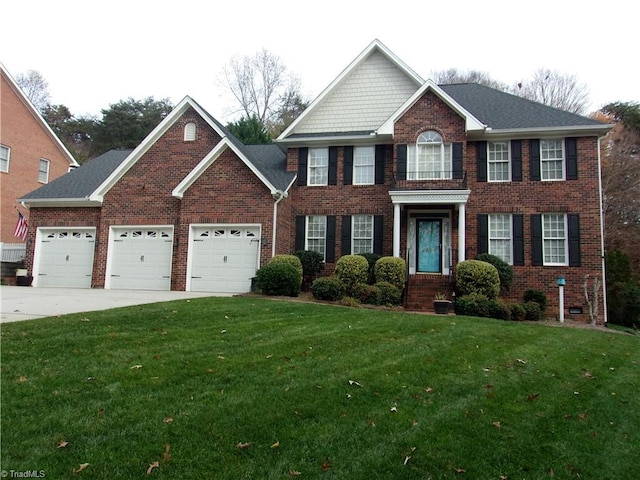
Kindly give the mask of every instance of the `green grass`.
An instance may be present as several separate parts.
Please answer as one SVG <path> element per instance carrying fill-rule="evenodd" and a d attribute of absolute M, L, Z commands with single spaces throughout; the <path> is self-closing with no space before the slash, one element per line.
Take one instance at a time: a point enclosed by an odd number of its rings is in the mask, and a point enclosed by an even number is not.
<path fill-rule="evenodd" d="M 640 338 L 629 334 L 462 317 L 441 317 L 254 298 L 196 299 L 2 325 L 1 380 L 2 470 L 43 470 L 48 478 L 280 479 L 293 478 L 376 479 L 539 479 L 543 478 L 628 479 L 637 477 L 640 446 Z M 147 476 L 147 468 L 157 460 L 159 466 Z M 71 473 L 87 462 L 83 472 Z"/>

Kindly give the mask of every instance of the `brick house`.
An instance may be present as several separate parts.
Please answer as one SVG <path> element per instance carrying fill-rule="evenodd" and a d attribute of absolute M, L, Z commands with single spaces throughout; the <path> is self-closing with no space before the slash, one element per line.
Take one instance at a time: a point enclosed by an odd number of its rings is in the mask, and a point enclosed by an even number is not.
<path fill-rule="evenodd" d="M 18 217 L 18 209 L 28 220 L 28 210 L 20 207 L 16 201 L 19 197 L 68 172 L 70 168 L 79 165 L 44 120 L 38 111 L 28 99 L 2 64 L 0 64 L 0 202 L 0 250 L 2 254 L 2 262 L 15 262 L 25 257 L 25 243 L 13 235 Z"/>
<path fill-rule="evenodd" d="M 273 145 L 244 146 L 189 96 L 132 152 L 110 152 L 55 182 L 25 196 L 22 200 L 31 205 L 33 246 L 28 255 L 35 277 L 34 286 L 69 283 L 72 241 L 87 247 L 82 259 L 82 286 L 246 292 L 256 269 L 275 254 L 310 248 L 324 254 L 329 273 L 343 254 L 371 252 L 402 257 L 408 264 L 407 308 L 429 309 L 435 291 L 450 291 L 453 268 L 460 261 L 484 253 L 496 254 L 514 266 L 514 282 L 510 295 L 519 299 L 526 288 L 544 289 L 557 312 L 557 277 L 566 277 L 565 304 L 575 319 L 587 319 L 582 289 L 585 275 L 603 277 L 603 253 L 599 163 L 599 140 L 611 126 L 472 83 L 440 86 L 421 78 L 376 39 L 327 87 Z"/>

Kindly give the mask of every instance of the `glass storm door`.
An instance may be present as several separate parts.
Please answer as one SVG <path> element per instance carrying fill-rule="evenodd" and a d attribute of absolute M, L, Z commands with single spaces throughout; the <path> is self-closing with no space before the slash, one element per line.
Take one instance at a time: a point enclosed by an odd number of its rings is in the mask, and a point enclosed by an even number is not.
<path fill-rule="evenodd" d="M 425 273 L 440 273 L 442 261 L 441 257 L 442 219 L 419 219 L 417 222 L 417 271 Z"/>

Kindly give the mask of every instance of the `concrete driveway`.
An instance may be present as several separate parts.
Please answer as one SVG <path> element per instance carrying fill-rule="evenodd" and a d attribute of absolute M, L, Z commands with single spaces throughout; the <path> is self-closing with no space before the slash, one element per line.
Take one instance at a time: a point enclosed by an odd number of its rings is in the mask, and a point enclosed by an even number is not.
<path fill-rule="evenodd" d="M 120 307 L 193 298 L 219 296 L 231 296 L 231 294 L 221 294 L 197 292 L 171 291 L 121 290 L 57 288 L 41 287 L 0 286 L 0 323 L 68 314 L 73 313 L 103 310 Z"/>

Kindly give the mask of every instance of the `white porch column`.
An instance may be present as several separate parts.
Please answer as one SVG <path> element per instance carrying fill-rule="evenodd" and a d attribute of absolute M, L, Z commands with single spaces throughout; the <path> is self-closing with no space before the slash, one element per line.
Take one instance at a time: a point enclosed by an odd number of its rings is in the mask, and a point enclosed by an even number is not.
<path fill-rule="evenodd" d="M 459 213 L 458 220 L 458 263 L 465 260 L 466 231 L 465 233 L 466 217 L 466 203 L 459 203 L 458 206 Z"/>
<path fill-rule="evenodd" d="M 393 237 L 393 257 L 400 257 L 400 239 L 401 231 L 400 233 L 401 223 L 401 205 L 398 203 L 394 203 L 394 214 Z"/>

